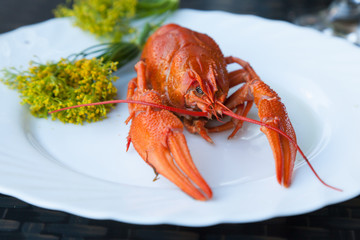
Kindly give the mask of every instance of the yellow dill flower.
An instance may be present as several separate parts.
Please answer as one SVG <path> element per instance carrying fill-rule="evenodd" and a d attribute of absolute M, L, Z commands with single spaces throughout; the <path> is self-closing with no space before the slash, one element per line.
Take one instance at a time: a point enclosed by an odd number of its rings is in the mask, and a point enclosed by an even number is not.
<path fill-rule="evenodd" d="M 102 59 L 93 59 L 82 59 L 75 61 L 70 61 L 66 59 L 62 59 L 57 63 L 49 62 L 45 64 L 31 63 L 28 71 L 18 71 L 14 69 L 3 70 L 4 74 L 0 80 L 10 87 L 18 90 L 22 99 L 22 104 L 28 104 L 31 113 L 37 117 L 48 117 L 48 112 L 65 107 L 86 103 L 91 103 L 115 99 L 117 90 L 113 84 L 117 77 L 111 75 L 117 69 L 113 67 L 114 63 L 110 62 L 104 63 Z M 103 119 L 113 106 L 109 105 L 99 105 L 97 106 L 77 108 L 55 113 L 52 115 L 52 119 L 58 119 L 63 122 L 81 124 L 85 121 L 90 122 L 97 121 Z M 111 90 L 108 90 L 109 86 Z"/>
<path fill-rule="evenodd" d="M 69 16 L 74 17 L 74 25 L 75 25 L 100 37 L 110 38 L 115 41 L 120 41 L 124 35 L 134 32 L 134 30 L 130 25 L 130 21 L 135 15 L 137 0 L 75 0 L 71 9 L 62 4 L 55 9 L 54 13 L 56 17 L 67 17 Z"/>

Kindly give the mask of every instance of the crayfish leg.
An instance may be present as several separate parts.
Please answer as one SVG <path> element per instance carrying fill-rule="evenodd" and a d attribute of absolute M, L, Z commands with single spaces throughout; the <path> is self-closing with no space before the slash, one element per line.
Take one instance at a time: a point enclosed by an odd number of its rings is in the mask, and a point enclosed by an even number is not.
<path fill-rule="evenodd" d="M 285 107 L 277 93 L 261 80 L 249 63 L 241 59 L 231 56 L 226 58 L 227 64 L 233 63 L 237 63 L 242 66 L 242 71 L 234 71 L 231 76 L 233 83 L 241 83 L 245 80 L 245 84 L 241 88 L 228 98 L 225 104 L 229 109 L 233 109 L 237 107 L 237 105 L 253 101 L 258 108 L 258 112 L 261 122 L 278 129 L 282 131 L 296 143 L 296 135 L 289 118 Z M 287 138 L 272 130 L 266 127 L 262 126 L 261 131 L 266 135 L 272 150 L 275 161 L 276 174 L 278 182 L 282 185 L 286 187 L 290 186 L 297 150 L 295 145 L 290 142 Z M 236 76 L 243 79 L 236 80 Z"/>
<path fill-rule="evenodd" d="M 193 119 L 191 120 L 184 118 L 184 122 L 183 120 L 184 125 L 189 132 L 191 133 L 198 134 L 209 143 L 213 143 L 213 141 L 209 135 L 208 136 L 208 131 L 205 125 L 208 121 L 207 119 Z"/>

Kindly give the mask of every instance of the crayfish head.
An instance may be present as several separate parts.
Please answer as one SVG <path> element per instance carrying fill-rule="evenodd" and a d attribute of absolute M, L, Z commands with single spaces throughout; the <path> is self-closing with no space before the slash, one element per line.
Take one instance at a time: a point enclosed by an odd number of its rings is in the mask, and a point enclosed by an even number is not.
<path fill-rule="evenodd" d="M 203 58 L 195 57 L 189 63 L 189 67 L 186 73 L 187 82 L 191 83 L 185 95 L 185 100 L 186 106 L 191 108 L 195 110 L 200 110 L 209 113 L 208 116 L 210 118 L 219 114 L 221 114 L 222 104 L 225 100 L 227 95 L 228 89 L 223 87 L 219 82 L 224 82 L 220 79 L 222 79 L 224 74 L 218 71 L 218 67 L 215 62 L 210 58 Z"/>
<path fill-rule="evenodd" d="M 208 118 L 212 118 L 214 116 L 221 115 L 223 107 L 222 103 L 225 101 L 227 94 L 218 89 L 215 80 L 215 76 L 211 74 L 206 78 L 200 77 L 200 75 L 193 71 L 189 70 L 188 75 L 194 79 L 185 96 L 185 100 L 186 106 L 191 108 L 194 110 L 200 110 L 208 113 Z"/>

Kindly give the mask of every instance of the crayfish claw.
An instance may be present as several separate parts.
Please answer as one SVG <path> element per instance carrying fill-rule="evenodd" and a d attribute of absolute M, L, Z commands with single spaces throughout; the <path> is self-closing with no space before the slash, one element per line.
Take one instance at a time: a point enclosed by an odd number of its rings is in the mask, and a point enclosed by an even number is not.
<path fill-rule="evenodd" d="M 284 105 L 276 94 L 275 92 L 265 91 L 270 88 L 262 82 L 257 83 L 262 86 L 261 88 L 261 97 L 256 97 L 255 102 L 257 103 L 259 116 L 262 122 L 266 123 L 266 124 L 282 131 L 296 143 L 296 135 L 289 118 Z M 268 128 L 263 126 L 261 130 L 267 137 L 273 153 L 275 161 L 276 174 L 278 182 L 285 187 L 289 187 L 290 186 L 297 150 L 295 145 L 290 142 L 287 138 Z M 264 97 L 264 92 L 268 92 L 266 96 L 273 95 L 272 97 Z M 255 97 L 257 94 L 255 90 Z"/>
<path fill-rule="evenodd" d="M 191 157 L 186 141 L 185 137 L 182 132 L 183 130 L 183 124 L 174 114 L 166 110 L 156 110 L 149 107 L 146 111 L 139 112 L 132 120 L 129 134 L 133 146 L 143 159 L 147 163 L 157 172 L 172 182 L 190 196 L 197 200 L 206 200 L 211 198 L 212 194 L 211 190 L 196 168 Z"/>
<path fill-rule="evenodd" d="M 250 65 L 250 64 L 243 60 L 232 56 L 226 58 L 227 63 L 237 63 L 243 67 L 242 76 L 245 79 L 237 79 L 232 75 L 234 83 L 245 81 L 245 84 L 231 96 L 228 98 L 226 106 L 232 109 L 233 108 L 244 102 L 251 103 L 253 101 L 258 109 L 258 114 L 262 123 L 263 123 L 270 127 L 262 126 L 261 128 L 262 132 L 266 135 L 272 150 L 275 161 L 276 175 L 278 182 L 285 187 L 289 187 L 291 183 L 291 179 L 297 150 L 296 146 L 296 135 L 289 118 L 285 107 L 277 93 L 261 80 Z M 249 104 L 249 109 L 245 110 L 241 115 L 246 116 L 251 107 Z M 284 134 L 280 134 L 279 131 L 275 131 L 269 127 L 279 130 Z M 239 71 L 233 73 L 241 73 Z"/>
<path fill-rule="evenodd" d="M 168 142 L 169 148 L 177 164 L 184 173 L 203 191 L 208 198 L 212 198 L 212 192 L 210 188 L 200 174 L 195 165 L 190 154 L 186 141 L 185 136 L 180 132 L 172 132 L 168 138 Z"/>

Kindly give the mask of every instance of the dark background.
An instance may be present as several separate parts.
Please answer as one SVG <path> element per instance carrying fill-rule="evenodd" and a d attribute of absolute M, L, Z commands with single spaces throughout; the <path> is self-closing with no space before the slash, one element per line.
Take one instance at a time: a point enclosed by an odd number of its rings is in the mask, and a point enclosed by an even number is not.
<path fill-rule="evenodd" d="M 255 240 L 318 239 L 323 240 L 328 239 L 360 239 L 360 196 L 345 202 L 325 207 L 313 212 L 296 216 L 281 217 L 259 222 L 243 224 L 221 224 L 209 227 L 197 228 L 184 227 L 169 225 L 138 225 L 106 220 L 94 220 L 58 211 L 49 210 L 30 205 L 12 197 L 0 194 L 0 240 L 17 240 L 21 239 L 34 240 L 98 240 L 102 239 L 121 240 L 163 240 L 167 239 L 174 240 L 186 239 L 191 240 Z M 190 8 L 206 10 L 223 10 L 243 14 L 252 14 L 268 18 L 292 21 L 297 17 L 302 15 L 316 12 L 329 6 L 331 0 L 198 0 L 181 0 L 180 8 Z M 53 17 L 52 10 L 60 3 L 66 0 L 0 0 L 0 33 L 12 30 L 24 25 L 40 22 Z"/>
<path fill-rule="evenodd" d="M 268 18 L 291 21 L 297 16 L 307 13 L 311 13 L 326 8 L 330 4 L 331 0 L 181 0 L 180 7 L 207 10 L 221 10 L 243 14 L 252 14 Z M 21 26 L 43 21 L 53 17 L 52 10 L 60 3 L 64 3 L 66 0 L 0 0 L 0 33 L 12 30 Z"/>

